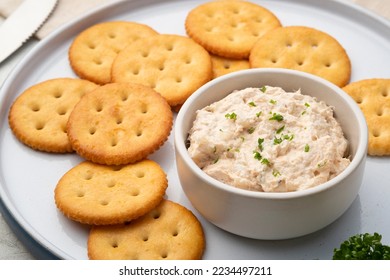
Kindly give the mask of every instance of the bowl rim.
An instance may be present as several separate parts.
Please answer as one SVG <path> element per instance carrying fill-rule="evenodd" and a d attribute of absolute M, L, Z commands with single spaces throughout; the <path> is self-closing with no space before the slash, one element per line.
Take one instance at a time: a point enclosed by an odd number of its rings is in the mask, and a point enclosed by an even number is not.
<path fill-rule="evenodd" d="M 274 200 L 282 200 L 303 197 L 316 194 L 330 189 L 344 180 L 357 169 L 360 164 L 364 161 L 367 155 L 368 135 L 368 131 L 365 118 L 361 110 L 354 100 L 345 92 L 339 87 L 323 78 L 309 73 L 296 70 L 281 68 L 252 68 L 250 69 L 241 70 L 221 76 L 210 81 L 199 88 L 190 96 L 182 106 L 176 117 L 174 129 L 174 144 L 176 152 L 179 153 L 185 164 L 194 172 L 196 176 L 209 185 L 226 192 L 240 196 Z M 248 73 L 267 74 L 286 74 L 304 77 L 325 85 L 334 91 L 346 101 L 354 113 L 355 117 L 358 121 L 359 137 L 360 140 L 357 146 L 356 152 L 350 164 L 340 174 L 328 181 L 319 185 L 303 190 L 291 192 L 261 192 L 242 189 L 223 183 L 208 175 L 199 167 L 195 163 L 190 156 L 185 145 L 185 140 L 182 132 L 181 125 L 187 117 L 187 112 L 191 107 L 192 103 L 196 100 L 201 97 L 204 91 L 220 83 L 248 74 Z"/>

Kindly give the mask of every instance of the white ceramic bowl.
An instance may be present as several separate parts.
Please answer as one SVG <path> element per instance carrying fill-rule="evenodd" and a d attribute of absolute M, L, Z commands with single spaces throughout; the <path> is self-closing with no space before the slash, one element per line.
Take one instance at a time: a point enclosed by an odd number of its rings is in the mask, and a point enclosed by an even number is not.
<path fill-rule="evenodd" d="M 229 232 L 242 236 L 259 239 L 272 240 L 293 238 L 314 232 L 330 224 L 342 215 L 349 207 L 356 198 L 361 185 L 365 166 L 368 139 L 365 119 L 359 108 L 352 99 L 338 87 L 323 79 L 313 75 L 293 70 L 279 69 L 249 69 L 226 75 L 211 81 L 200 88 L 184 103 L 175 121 L 174 135 L 177 170 L 181 185 L 186 195 L 192 204 L 208 221 Z M 335 107 L 335 115 L 341 125 L 350 145 L 351 164 L 341 173 L 330 181 L 310 189 L 295 192 L 281 193 L 274 193 L 256 192 L 237 188 L 224 184 L 209 176 L 200 169 L 189 156 L 186 146 L 188 134 L 194 120 L 196 111 L 210 104 L 223 98 L 234 90 L 250 87 L 258 87 L 262 85 L 278 86 L 289 92 L 300 89 L 303 94 L 309 94 Z"/>

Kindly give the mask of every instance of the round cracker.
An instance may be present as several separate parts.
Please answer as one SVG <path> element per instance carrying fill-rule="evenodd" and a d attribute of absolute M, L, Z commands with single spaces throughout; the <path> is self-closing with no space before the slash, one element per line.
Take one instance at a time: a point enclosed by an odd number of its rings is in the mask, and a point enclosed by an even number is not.
<path fill-rule="evenodd" d="M 111 82 L 111 71 L 112 63 L 117 54 L 128 45 L 138 40 L 139 38 L 148 37 L 158 34 L 155 30 L 148 26 L 140 23 L 121 21 L 116 21 L 112 22 L 105 22 L 93 25 L 82 32 L 74 39 L 69 49 L 69 58 L 70 64 L 75 73 L 80 77 L 94 82 L 100 84 L 105 84 Z"/>
<path fill-rule="evenodd" d="M 211 79 L 212 73 L 211 59 L 207 51 L 191 39 L 180 35 L 172 35 L 164 34 L 142 39 L 129 46 L 119 53 L 112 66 L 112 77 L 114 82 L 131 82 L 138 83 L 152 87 L 164 97 L 171 106 L 175 106 L 181 104 L 196 90 Z"/>
<path fill-rule="evenodd" d="M 382 79 L 379 78 L 375 79 L 367 79 L 361 80 L 351 83 L 344 87 L 342 89 L 346 92 L 357 102 L 363 113 L 366 119 L 369 132 L 368 145 L 368 154 L 374 156 L 386 156 L 390 155 L 390 79 Z"/>
<path fill-rule="evenodd" d="M 123 259 L 160 260 L 192 260 L 201 259 L 205 246 L 205 240 L 203 230 L 201 224 L 191 211 L 179 204 L 168 200 L 163 200 L 159 206 L 147 214 L 127 224 L 110 226 L 98 226 L 91 229 L 88 240 L 88 255 L 90 259 L 111 259 L 118 260 Z"/>
<path fill-rule="evenodd" d="M 259 5 L 253 3 L 242 1 L 212 1 L 200 5 L 190 11 L 187 16 L 185 22 L 185 27 L 187 34 L 211 53 L 224 57 L 240 59 L 248 58 L 251 49 L 257 40 L 268 31 L 281 26 L 279 19 L 269 10 Z"/>
<path fill-rule="evenodd" d="M 221 76 L 227 74 L 241 70 L 249 69 L 250 67 L 249 61 L 246 59 L 236 59 L 226 58 L 214 55 L 211 55 L 212 64 L 213 70 L 213 79 Z"/>
<path fill-rule="evenodd" d="M 252 68 L 260 68 L 264 67 L 275 68 L 285 68 L 298 70 L 310 73 L 324 78 L 341 87 L 345 85 L 349 82 L 351 74 L 351 62 L 345 50 L 337 40 L 328 34 L 322 31 L 313 28 L 301 26 L 290 26 L 288 27 L 280 27 L 269 32 L 257 41 L 250 53 L 249 61 Z"/>
<path fill-rule="evenodd" d="M 88 160 L 97 163 L 111 165 L 118 165 L 132 163 L 145 158 L 159 148 L 167 139 L 173 126 L 173 114 L 170 107 L 164 98 L 152 89 L 143 85 L 128 83 L 113 83 L 102 86 L 88 94 L 84 95 L 80 102 L 76 105 L 69 118 L 67 126 L 68 136 L 73 149 L 81 156 Z"/>
<path fill-rule="evenodd" d="M 93 90 L 99 86 L 86 80 L 67 78 L 58 78 L 41 82 L 30 87 L 20 94 L 12 105 L 9 112 L 9 124 L 12 131 L 19 140 L 26 145 L 36 150 L 55 153 L 61 153 L 74 152 L 68 138 L 66 130 L 66 125 L 70 114 L 76 104 L 85 93 Z"/>
<path fill-rule="evenodd" d="M 55 202 L 58 208 L 64 215 L 73 220 L 84 224 L 97 225 L 105 225 L 123 223 L 139 217 L 147 213 L 156 207 L 162 201 L 167 185 L 167 180 L 166 175 L 159 165 L 155 162 L 150 160 L 144 160 L 133 164 L 121 166 L 109 166 L 96 164 L 86 161 L 81 163 L 74 167 L 62 176 L 55 189 Z"/>

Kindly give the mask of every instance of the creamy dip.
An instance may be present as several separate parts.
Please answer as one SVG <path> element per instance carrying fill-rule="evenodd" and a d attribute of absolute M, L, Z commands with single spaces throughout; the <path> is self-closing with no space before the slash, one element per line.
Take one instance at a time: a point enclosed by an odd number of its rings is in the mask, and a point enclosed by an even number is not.
<path fill-rule="evenodd" d="M 348 166 L 350 162 L 347 156 L 348 144 L 340 125 L 334 117 L 333 108 L 313 97 L 296 92 L 285 92 L 282 88 L 265 86 L 260 88 L 248 88 L 233 92 L 223 99 L 197 111 L 196 118 L 189 134 L 189 154 L 197 165 L 206 173 L 217 180 L 236 187 L 253 191 L 274 192 L 287 192 L 307 189 L 325 182 L 336 176 Z"/>

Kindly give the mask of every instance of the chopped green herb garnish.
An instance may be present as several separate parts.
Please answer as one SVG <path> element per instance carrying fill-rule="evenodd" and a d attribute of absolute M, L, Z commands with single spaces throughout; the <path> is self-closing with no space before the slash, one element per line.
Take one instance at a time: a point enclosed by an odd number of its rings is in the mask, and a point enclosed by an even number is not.
<path fill-rule="evenodd" d="M 280 144 L 283 140 L 282 138 L 277 138 L 275 137 L 273 141 L 273 144 L 276 145 Z"/>
<path fill-rule="evenodd" d="M 216 164 L 219 160 L 219 158 L 216 158 L 213 163 Z"/>
<path fill-rule="evenodd" d="M 310 148 L 310 147 L 307 143 L 304 148 L 304 149 L 305 152 L 309 152 Z"/>
<path fill-rule="evenodd" d="M 245 141 L 245 137 L 241 136 L 240 139 L 244 142 Z"/>
<path fill-rule="evenodd" d="M 277 170 L 273 170 L 272 173 L 273 176 L 276 177 L 280 176 L 282 174 Z"/>
<path fill-rule="evenodd" d="M 309 108 L 310 106 L 310 104 L 309 103 L 305 103 L 304 105 Z"/>
<path fill-rule="evenodd" d="M 257 151 L 254 151 L 253 154 L 255 159 L 259 160 L 259 162 L 262 158 L 261 154 Z"/>
<path fill-rule="evenodd" d="M 251 127 L 247 130 L 249 134 L 251 134 L 255 131 L 255 127 Z"/>
<path fill-rule="evenodd" d="M 261 111 L 257 113 L 256 112 L 256 117 L 260 117 L 262 113 L 262 111 Z"/>
<path fill-rule="evenodd" d="M 269 101 L 270 103 L 275 105 L 277 102 L 278 101 L 272 99 Z"/>
<path fill-rule="evenodd" d="M 283 126 L 278 129 L 277 128 L 276 134 L 280 134 L 284 129 L 285 127 L 283 124 Z"/>
<path fill-rule="evenodd" d="M 289 135 L 285 134 L 287 135 L 283 135 L 283 139 L 291 141 L 294 139 L 294 134 Z"/>
<path fill-rule="evenodd" d="M 265 165 L 269 166 L 270 164 L 269 160 L 265 158 L 262 158 L 261 163 Z"/>
<path fill-rule="evenodd" d="M 229 119 L 236 120 L 237 118 L 237 114 L 233 112 L 232 113 L 228 113 L 224 116 Z"/>
<path fill-rule="evenodd" d="M 259 89 L 264 93 L 266 92 L 266 86 L 263 86 Z"/>
<path fill-rule="evenodd" d="M 248 105 L 252 107 L 256 107 L 256 104 L 252 101 L 253 102 L 249 102 Z"/>
<path fill-rule="evenodd" d="M 269 118 L 269 120 L 274 120 L 279 121 L 277 122 L 283 121 L 284 117 L 282 115 L 275 113 L 273 113 L 272 117 Z"/>
<path fill-rule="evenodd" d="M 261 152 L 263 149 L 263 145 L 264 139 L 262 138 L 258 138 L 258 147 L 260 150 Z"/>
<path fill-rule="evenodd" d="M 302 115 L 306 114 L 306 110 L 305 110 L 300 114 Z"/>
<path fill-rule="evenodd" d="M 319 168 L 324 167 L 327 163 L 326 159 L 324 162 L 320 163 L 317 164 L 318 169 Z"/>

